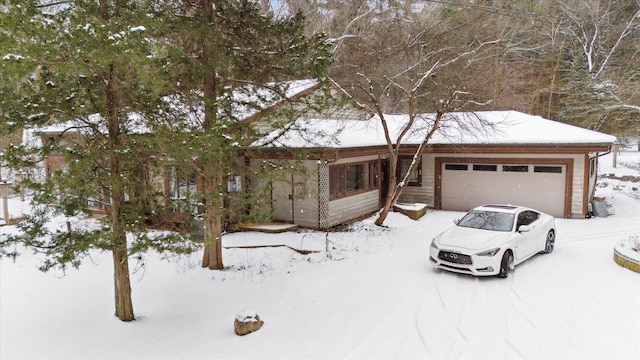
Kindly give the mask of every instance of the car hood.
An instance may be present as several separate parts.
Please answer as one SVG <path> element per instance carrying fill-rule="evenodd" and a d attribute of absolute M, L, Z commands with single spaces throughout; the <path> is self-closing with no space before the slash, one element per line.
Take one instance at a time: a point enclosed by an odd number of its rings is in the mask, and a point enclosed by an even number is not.
<path fill-rule="evenodd" d="M 511 232 L 506 232 L 486 230 L 470 228 L 458 226 L 454 226 L 439 235 L 436 239 L 436 245 L 441 248 L 447 247 L 465 249 L 476 251 L 488 249 L 498 246 L 509 239 L 511 235 Z"/>

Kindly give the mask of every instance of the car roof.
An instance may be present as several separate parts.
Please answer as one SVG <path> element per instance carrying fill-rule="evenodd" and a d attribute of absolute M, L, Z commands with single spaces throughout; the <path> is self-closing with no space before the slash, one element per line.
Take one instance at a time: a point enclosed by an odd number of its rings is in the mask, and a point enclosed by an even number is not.
<path fill-rule="evenodd" d="M 532 210 L 521 206 L 506 204 L 487 204 L 485 205 L 479 206 L 473 209 L 473 210 L 496 211 L 496 212 L 515 213 L 523 209 Z"/>

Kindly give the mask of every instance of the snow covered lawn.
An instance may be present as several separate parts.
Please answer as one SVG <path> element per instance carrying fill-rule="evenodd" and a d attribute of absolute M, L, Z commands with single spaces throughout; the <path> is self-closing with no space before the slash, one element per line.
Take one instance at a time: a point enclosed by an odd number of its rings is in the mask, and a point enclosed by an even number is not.
<path fill-rule="evenodd" d="M 238 233 L 225 236 L 222 244 L 228 247 L 270 243 L 317 251 L 304 256 L 285 247 L 247 249 L 225 248 L 223 261 L 231 269 L 221 272 L 199 268 L 200 254 L 163 259 L 151 253 L 138 262 L 132 258 L 133 301 L 138 321 L 124 324 L 113 315 L 113 288 L 111 258 L 98 252 L 77 271 L 42 273 L 37 270 L 38 258 L 26 251 L 15 263 L 5 258 L 0 263 L 0 359 L 22 358 L 75 359 L 156 359 L 160 358 L 205 359 L 269 358 L 286 359 L 529 358 L 640 358 L 640 275 L 617 265 L 613 260 L 613 248 L 618 242 L 640 234 L 640 202 L 633 184 L 613 179 L 604 181 L 597 193 L 611 204 L 611 216 L 604 218 L 556 220 L 558 234 L 555 251 L 548 255 L 538 255 L 519 266 L 508 279 L 470 277 L 434 270 L 427 261 L 430 240 L 463 214 L 458 212 L 430 211 L 417 222 L 397 213 L 391 213 L 384 228 L 375 227 L 372 218 L 355 224 L 350 232 L 329 233 L 329 256 L 325 251 L 327 234 L 312 232 L 274 234 Z M 260 331 L 240 338 L 234 334 L 233 323 L 237 313 L 247 308 L 254 309 L 265 322 Z M 601 174 L 630 171 L 626 168 L 610 169 L 610 157 L 601 158 Z M 638 154 L 630 152 L 619 155 L 619 161 L 640 161 Z M 4 226 L 0 232 L 12 231 L 13 227 Z"/>

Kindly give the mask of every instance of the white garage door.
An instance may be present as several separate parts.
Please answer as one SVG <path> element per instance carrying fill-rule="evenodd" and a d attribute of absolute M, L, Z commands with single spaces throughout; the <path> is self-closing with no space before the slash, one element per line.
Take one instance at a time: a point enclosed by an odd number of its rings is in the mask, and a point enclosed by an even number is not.
<path fill-rule="evenodd" d="M 566 165 L 512 164 L 442 163 L 441 208 L 445 210 L 465 211 L 480 205 L 492 203 L 500 203 L 527 206 L 550 214 L 557 217 L 564 217 L 565 198 Z"/>

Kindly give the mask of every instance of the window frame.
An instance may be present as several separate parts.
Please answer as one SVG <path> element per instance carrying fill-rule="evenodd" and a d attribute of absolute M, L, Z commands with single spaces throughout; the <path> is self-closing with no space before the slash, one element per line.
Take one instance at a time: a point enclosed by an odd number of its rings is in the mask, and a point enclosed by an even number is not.
<path fill-rule="evenodd" d="M 567 169 L 563 169 L 562 165 L 536 165 L 535 164 L 533 173 L 537 173 L 558 174 L 563 174 L 566 170 Z"/>
<path fill-rule="evenodd" d="M 477 164 L 473 164 L 472 169 L 472 171 L 495 172 L 499 171 L 498 170 L 498 165 L 496 164 L 489 164 L 479 163 Z"/>
<path fill-rule="evenodd" d="M 468 171 L 469 167 L 468 164 L 449 163 L 445 163 L 445 170 L 450 171 Z"/>
<path fill-rule="evenodd" d="M 521 165 L 503 164 L 502 167 L 502 172 L 519 173 L 528 173 L 529 171 L 529 165 Z"/>
<path fill-rule="evenodd" d="M 404 176 L 403 169 L 403 163 L 408 161 L 407 171 L 413 161 L 414 155 L 398 155 L 398 162 L 396 170 L 396 177 L 399 183 Z M 421 156 L 418 160 L 416 169 L 414 170 L 415 174 L 415 180 L 412 180 L 413 176 L 409 176 L 409 181 L 406 186 L 422 187 L 422 160 Z"/>
<path fill-rule="evenodd" d="M 343 198 L 359 194 L 378 189 L 380 184 L 379 174 L 380 172 L 378 159 L 371 161 L 364 161 L 332 165 L 329 166 L 329 199 L 331 200 Z M 361 167 L 361 175 L 358 175 L 358 170 L 356 170 L 356 177 L 350 176 L 349 171 Z M 358 180 L 363 180 L 360 188 Z"/>
<path fill-rule="evenodd" d="M 174 165 L 167 165 L 165 175 L 165 193 L 168 199 L 173 200 L 187 200 L 194 197 L 198 192 L 198 185 L 197 176 L 195 170 L 189 171 L 183 171 Z M 180 196 L 180 188 L 185 188 L 185 196 Z M 184 182 L 183 186 L 180 182 Z"/>

